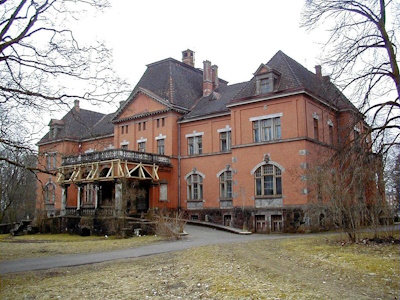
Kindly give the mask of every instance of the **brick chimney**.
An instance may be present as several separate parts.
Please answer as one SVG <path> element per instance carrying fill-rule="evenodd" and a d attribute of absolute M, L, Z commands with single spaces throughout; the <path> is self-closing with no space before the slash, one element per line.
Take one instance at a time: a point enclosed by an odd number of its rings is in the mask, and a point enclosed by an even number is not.
<path fill-rule="evenodd" d="M 213 90 L 214 90 L 218 89 L 219 85 L 218 72 L 218 67 L 217 65 L 213 65 L 211 66 L 212 72 L 212 80 Z"/>
<path fill-rule="evenodd" d="M 207 61 L 203 61 L 203 97 L 209 96 L 212 92 L 213 91 L 212 72 L 211 62 L 206 60 Z"/>
<path fill-rule="evenodd" d="M 80 110 L 79 104 L 79 100 L 75 100 L 74 103 L 74 109 L 79 112 Z"/>
<path fill-rule="evenodd" d="M 322 78 L 322 70 L 321 65 L 316 65 L 315 68 L 315 72 L 318 77 L 318 78 Z"/>
<path fill-rule="evenodd" d="M 195 60 L 194 59 L 194 51 L 188 49 L 184 51 L 182 51 L 182 62 L 192 67 L 194 67 Z"/>

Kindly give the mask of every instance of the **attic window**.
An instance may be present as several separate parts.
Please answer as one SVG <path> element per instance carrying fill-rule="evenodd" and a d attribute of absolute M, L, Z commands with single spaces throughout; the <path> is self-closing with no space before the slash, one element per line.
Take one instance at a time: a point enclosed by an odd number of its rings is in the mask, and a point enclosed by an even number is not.
<path fill-rule="evenodd" d="M 277 71 L 265 65 L 261 65 L 255 74 L 256 82 L 256 94 L 259 95 L 270 93 L 277 90 L 278 88 L 279 83 L 279 79 L 281 74 Z"/>

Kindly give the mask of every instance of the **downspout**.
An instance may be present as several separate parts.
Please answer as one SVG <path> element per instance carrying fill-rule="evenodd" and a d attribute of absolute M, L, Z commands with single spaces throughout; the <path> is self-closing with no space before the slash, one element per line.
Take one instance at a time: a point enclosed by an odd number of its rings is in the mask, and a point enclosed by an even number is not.
<path fill-rule="evenodd" d="M 178 212 L 182 211 L 181 210 L 181 125 L 179 121 L 178 122 Z"/>

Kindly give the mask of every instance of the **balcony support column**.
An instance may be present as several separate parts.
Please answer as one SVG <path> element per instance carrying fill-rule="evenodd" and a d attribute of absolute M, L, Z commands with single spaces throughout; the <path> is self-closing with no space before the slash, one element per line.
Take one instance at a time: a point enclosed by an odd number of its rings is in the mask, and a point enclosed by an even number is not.
<path fill-rule="evenodd" d="M 80 210 L 81 198 L 81 187 L 79 184 L 78 188 L 77 197 L 77 210 Z"/>
<path fill-rule="evenodd" d="M 61 208 L 60 215 L 63 216 L 66 214 L 66 210 L 67 196 L 67 190 L 68 186 L 67 185 L 63 185 L 62 187 L 61 198 Z"/>
<path fill-rule="evenodd" d="M 115 184 L 115 213 L 117 217 L 123 216 L 122 215 L 122 200 L 123 202 L 122 195 L 123 197 L 122 185 L 123 184 L 118 181 Z"/>

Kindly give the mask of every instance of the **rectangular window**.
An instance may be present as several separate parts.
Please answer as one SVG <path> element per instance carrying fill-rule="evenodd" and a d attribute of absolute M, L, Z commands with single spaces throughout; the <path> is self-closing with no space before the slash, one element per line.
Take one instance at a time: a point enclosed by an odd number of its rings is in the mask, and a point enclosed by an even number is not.
<path fill-rule="evenodd" d="M 220 135 L 220 150 L 221 152 L 230 151 L 231 147 L 231 132 L 229 131 L 225 132 L 221 132 Z"/>
<path fill-rule="evenodd" d="M 266 79 L 261 79 L 260 82 L 260 94 L 264 94 L 270 92 L 271 90 L 271 86 L 269 78 L 264 78 Z"/>
<path fill-rule="evenodd" d="M 157 141 L 157 153 L 160 155 L 164 155 L 165 153 L 165 139 L 160 139 L 158 140 Z"/>
<path fill-rule="evenodd" d="M 166 126 L 165 125 L 165 118 L 163 118 L 161 119 L 162 123 L 162 127 Z"/>
<path fill-rule="evenodd" d="M 146 122 L 143 122 L 143 131 L 146 130 Z"/>
<path fill-rule="evenodd" d="M 123 144 L 125 145 L 121 145 L 121 149 L 124 150 L 128 150 L 128 144 Z"/>
<path fill-rule="evenodd" d="M 124 134 L 124 126 L 121 126 L 121 134 Z"/>
<path fill-rule="evenodd" d="M 194 137 L 189 137 L 188 140 L 188 155 L 195 155 L 202 154 L 202 136 L 196 136 Z"/>
<path fill-rule="evenodd" d="M 128 125 L 126 125 L 125 128 L 125 133 L 128 134 Z"/>
<path fill-rule="evenodd" d="M 55 153 L 47 153 L 46 156 L 46 168 L 49 170 L 53 170 L 57 168 L 57 163 L 56 158 L 57 154 Z"/>
<path fill-rule="evenodd" d="M 265 119 L 253 121 L 253 141 L 257 143 L 258 142 L 268 141 L 280 139 L 281 137 L 281 121 L 280 117 L 276 117 L 276 118 Z"/>
<path fill-rule="evenodd" d="M 314 139 L 319 140 L 319 132 L 318 123 L 318 119 L 314 118 Z"/>
<path fill-rule="evenodd" d="M 138 123 L 138 131 L 141 131 L 141 123 Z"/>
<path fill-rule="evenodd" d="M 139 142 L 138 145 L 138 151 L 141 152 L 146 152 L 146 142 Z"/>
<path fill-rule="evenodd" d="M 160 186 L 160 196 L 159 201 L 167 201 L 168 197 L 167 196 L 168 192 L 168 188 L 167 183 L 161 183 Z"/>
<path fill-rule="evenodd" d="M 160 119 L 157 119 L 156 122 L 157 125 L 156 125 L 158 129 L 160 126 Z"/>
<path fill-rule="evenodd" d="M 329 141 L 330 145 L 333 145 L 334 140 L 333 139 L 333 126 L 329 125 Z"/>

